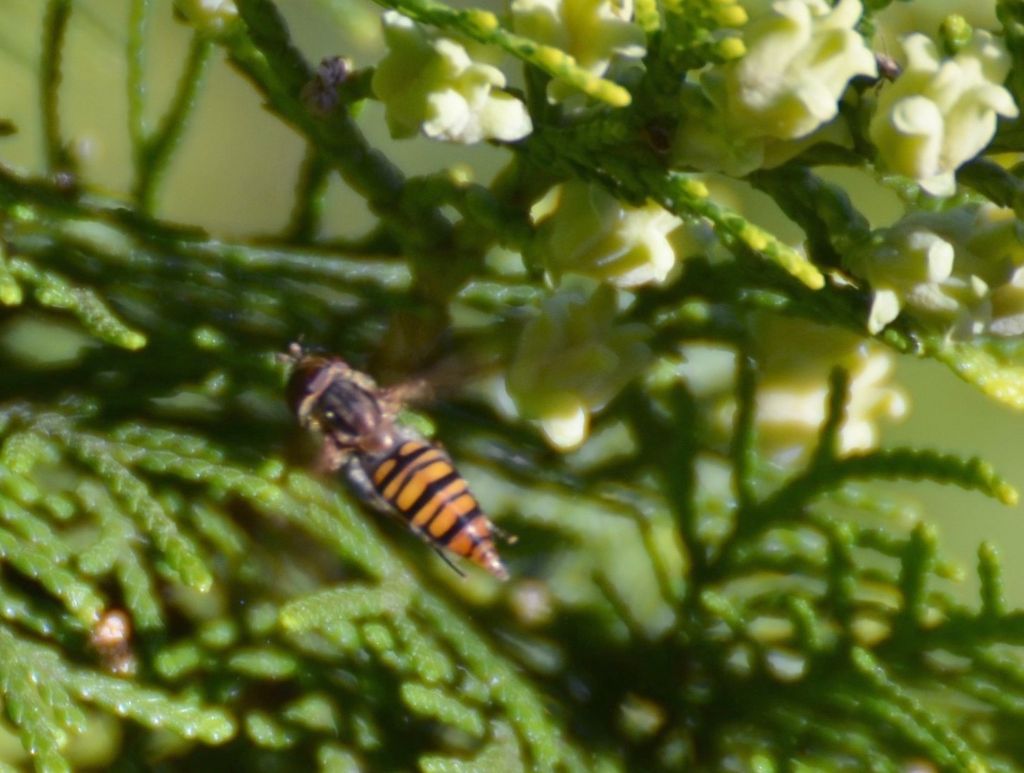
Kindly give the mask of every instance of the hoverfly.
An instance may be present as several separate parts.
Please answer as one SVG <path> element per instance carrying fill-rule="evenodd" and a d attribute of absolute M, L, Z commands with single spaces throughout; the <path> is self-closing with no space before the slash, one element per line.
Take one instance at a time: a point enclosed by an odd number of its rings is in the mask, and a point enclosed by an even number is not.
<path fill-rule="evenodd" d="M 378 511 L 401 516 L 415 532 L 429 542 L 452 568 L 462 574 L 444 555 L 442 548 L 471 561 L 501 580 L 507 580 L 509 575 L 495 548 L 493 535 L 498 533 L 446 453 L 413 430 L 395 422 L 404 403 L 423 388 L 418 381 L 381 389 L 370 376 L 351 367 L 341 358 L 308 353 L 296 342 L 282 358 L 292 365 L 286 388 L 287 402 L 301 425 L 323 435 L 322 461 L 329 470 L 340 470 L 355 493 Z"/>

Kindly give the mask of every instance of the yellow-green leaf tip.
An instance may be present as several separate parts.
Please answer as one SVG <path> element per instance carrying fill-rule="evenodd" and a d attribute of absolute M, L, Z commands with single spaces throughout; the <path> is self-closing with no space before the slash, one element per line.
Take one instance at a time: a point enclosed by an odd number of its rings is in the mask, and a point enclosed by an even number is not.
<path fill-rule="evenodd" d="M 499 24 L 498 20 L 495 14 L 491 12 L 479 9 L 475 9 L 467 12 L 466 19 L 481 32 L 491 32 L 498 28 Z"/>
<path fill-rule="evenodd" d="M 21 304 L 23 300 L 23 293 L 20 286 L 12 280 L 0 282 L 0 304 L 7 306 L 16 306 Z"/>
<path fill-rule="evenodd" d="M 1015 487 L 1007 483 L 1003 483 L 996 487 L 995 494 L 996 498 L 1002 503 L 1009 506 L 1015 506 L 1019 500 L 1019 494 Z"/>
<path fill-rule="evenodd" d="M 119 343 L 124 348 L 133 351 L 141 349 L 146 346 L 147 342 L 146 336 L 135 331 L 128 331 L 121 339 Z"/>

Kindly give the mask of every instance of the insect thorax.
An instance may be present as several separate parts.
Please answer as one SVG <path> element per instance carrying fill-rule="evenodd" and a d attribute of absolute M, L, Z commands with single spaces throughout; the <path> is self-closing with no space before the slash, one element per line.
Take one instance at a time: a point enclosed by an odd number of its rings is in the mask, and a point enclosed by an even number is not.
<path fill-rule="evenodd" d="M 384 426 L 390 423 L 382 410 L 375 385 L 369 377 L 351 369 L 341 360 L 316 357 L 307 357 L 299 362 L 292 371 L 287 389 L 289 403 L 302 424 L 334 437 L 344 445 L 350 445 L 363 438 L 371 438 Z"/>
<path fill-rule="evenodd" d="M 315 409 L 324 427 L 329 431 L 355 437 L 359 437 L 371 435 L 378 431 L 384 419 L 379 401 L 370 391 L 348 379 L 336 379 L 329 384 L 320 396 Z"/>

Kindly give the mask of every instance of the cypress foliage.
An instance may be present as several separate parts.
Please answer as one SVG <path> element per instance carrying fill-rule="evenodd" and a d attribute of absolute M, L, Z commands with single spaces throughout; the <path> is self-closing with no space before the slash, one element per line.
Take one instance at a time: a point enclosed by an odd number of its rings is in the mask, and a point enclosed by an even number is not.
<path fill-rule="evenodd" d="M 236 0 L 237 12 L 203 17 L 201 3 L 179 2 L 177 23 L 194 29 L 175 90 L 162 111 L 145 101 L 156 3 L 131 0 L 126 68 L 133 184 L 127 192 L 100 191 L 81 173 L 61 122 L 63 61 L 78 3 L 50 0 L 42 20 L 39 80 L 45 171 L 0 167 L 0 316 L 62 320 L 77 327 L 84 342 L 72 364 L 46 371 L 4 354 L 0 384 L 0 696 L 4 710 L 0 763 L 54 771 L 78 766 L 333 770 L 904 770 L 921 759 L 940 770 L 1015 770 L 1024 758 L 1018 726 L 1024 710 L 1024 615 L 1006 604 L 997 546 L 978 547 L 979 602 L 967 604 L 949 586 L 957 571 L 942 555 L 935 526 L 906 512 L 871 485 L 882 479 L 953 485 L 1014 505 L 1018 494 L 987 461 L 923 448 L 844 448 L 843 431 L 859 389 L 848 367 L 831 371 L 823 418 L 794 462 L 767 451 L 759 418 L 768 356 L 758 338 L 770 318 L 867 340 L 873 287 L 847 265 L 887 239 L 820 168 L 827 164 L 882 170 L 857 111 L 870 102 L 878 79 L 855 78 L 838 107 L 851 141 L 810 145 L 784 162 L 734 174 L 770 197 L 803 234 L 799 249 L 715 198 L 705 175 L 671 159 L 660 140 L 682 128 L 696 103 L 684 75 L 737 58 L 736 6 L 714 0 L 638 0 L 633 18 L 645 41 L 644 72 L 615 78 L 515 29 L 507 17 L 430 0 L 380 0 L 380 4 L 468 45 L 487 44 L 524 64 L 523 98 L 533 131 L 508 146 L 510 165 L 487 187 L 451 171 L 409 177 L 362 132 L 358 110 L 373 94 L 371 67 L 308 62 L 272 0 Z M 552 299 L 555 270 L 537 255 L 534 204 L 553 184 L 582 181 L 634 208 L 656 204 L 710 239 L 671 282 L 590 295 L 566 313 L 584 329 L 607 307 L 621 336 L 591 359 L 628 350 L 638 371 L 589 402 L 588 443 L 571 454 L 553 451 L 530 422 L 477 390 L 440 388 L 437 403 L 402 418 L 444 443 L 496 522 L 520 537 L 502 552 L 514 577 L 507 586 L 474 570 L 461 580 L 404 530 L 370 513 L 336 477 L 313 472 L 314 450 L 285 410 L 279 354 L 299 335 L 389 379 L 435 367 L 461 385 L 513 374 L 523 339 Z M 225 240 L 159 217 L 162 185 L 219 56 L 270 111 L 308 144 L 289 227 L 274 238 Z M 890 352 L 934 359 L 997 400 L 1024 407 L 1018 337 L 957 333 L 907 309 L 872 337 Z M 1020 173 L 981 156 L 958 170 L 959 193 L 935 198 L 918 182 L 877 171 L 908 209 L 940 216 L 968 203 L 1020 208 Z M 335 173 L 368 204 L 375 226 L 360 240 L 320 240 L 327 182 Z M 730 352 L 730 374 L 713 398 L 682 376 L 681 348 L 698 342 Z M 1019 105 L 1022 3 L 999 3 L 1005 44 L 1017 60 L 1007 83 Z M 1007 123 L 990 149 L 1020 152 L 1020 130 Z M 576 93 L 583 110 L 547 99 L 552 82 Z M 501 250 L 523 256 L 511 271 L 498 266 Z"/>

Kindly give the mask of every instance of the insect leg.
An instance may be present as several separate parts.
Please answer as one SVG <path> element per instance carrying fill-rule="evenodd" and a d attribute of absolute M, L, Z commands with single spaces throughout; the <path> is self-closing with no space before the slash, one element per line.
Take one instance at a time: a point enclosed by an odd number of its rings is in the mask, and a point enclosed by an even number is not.
<path fill-rule="evenodd" d="M 493 534 L 507 544 L 511 545 L 516 543 L 518 540 L 518 536 L 507 531 L 501 528 L 492 522 L 489 523 L 490 527 Z"/>
<path fill-rule="evenodd" d="M 454 564 L 439 546 L 430 542 L 428 538 L 417 530 L 415 531 L 428 542 L 434 551 L 441 559 L 447 565 L 461 578 L 465 579 L 466 575 L 461 569 Z"/>

